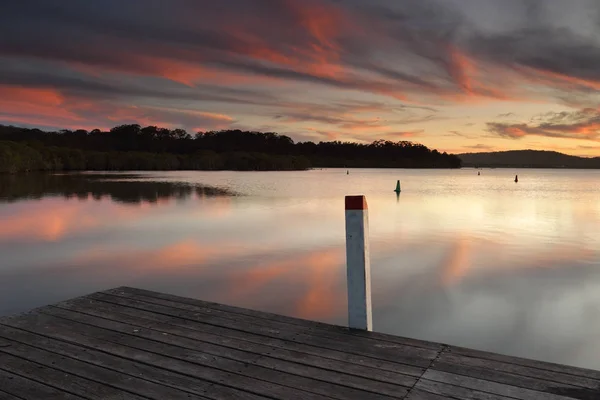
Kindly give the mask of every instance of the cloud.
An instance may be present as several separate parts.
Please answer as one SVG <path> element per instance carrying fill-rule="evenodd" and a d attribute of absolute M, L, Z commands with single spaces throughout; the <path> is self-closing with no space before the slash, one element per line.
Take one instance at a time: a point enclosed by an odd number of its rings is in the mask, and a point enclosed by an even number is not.
<path fill-rule="evenodd" d="M 405 140 L 409 138 L 413 138 L 420 135 L 424 133 L 426 131 L 421 129 L 421 130 L 410 131 L 396 132 L 387 132 L 382 134 L 378 134 L 378 137 L 388 140 L 396 141 L 401 140 Z"/>
<path fill-rule="evenodd" d="M 310 125 L 305 128 L 311 131 L 300 136 L 295 133 L 294 137 L 304 140 L 336 140 L 342 138 L 349 140 L 373 140 L 387 136 L 399 138 L 408 136 L 409 131 L 413 137 L 418 130 L 410 129 L 403 131 L 397 131 L 399 126 L 439 120 L 443 118 L 432 109 L 426 107 L 396 106 L 382 102 L 356 101 L 346 101 L 314 104 L 293 102 L 280 104 L 281 110 L 272 117 L 274 123 L 284 127 L 293 124 Z M 379 115 L 385 115 L 389 118 L 383 118 Z"/>
<path fill-rule="evenodd" d="M 235 72 L 285 80 L 301 81 L 341 89 L 361 90 L 395 98 L 410 98 L 417 91 L 442 97 L 473 96 L 500 98 L 508 96 L 486 73 L 486 64 L 500 65 L 512 71 L 519 66 L 519 73 L 533 80 L 530 69 L 540 72 L 536 78 L 542 81 L 567 81 L 584 86 L 599 80 L 596 67 L 598 42 L 582 37 L 565 28 L 552 29 L 546 20 L 532 21 L 538 25 L 521 27 L 513 32 L 482 32 L 463 9 L 435 0 L 398 4 L 382 1 L 369 5 L 354 1 L 344 3 L 319 0 L 273 2 L 265 0 L 246 1 L 232 0 L 227 8 L 214 3 L 199 5 L 187 0 L 174 0 L 168 9 L 154 1 L 131 0 L 126 7 L 115 0 L 108 0 L 102 8 L 82 2 L 67 0 L 58 7 L 39 0 L 33 0 L 25 4 L 11 3 L 4 13 L 4 28 L 7 32 L 0 40 L 0 54 L 13 58 L 45 60 L 108 70 L 162 77 L 191 85 L 197 81 L 217 79 L 225 83 L 230 79 L 235 82 Z M 21 29 L 33 23 L 40 29 Z M 165 22 L 164 13 L 168 11 L 170 19 Z"/>
<path fill-rule="evenodd" d="M 447 134 L 443 136 L 457 137 L 468 138 L 473 138 L 473 136 L 471 135 L 466 134 L 460 131 L 454 130 L 452 130 Z"/>
<path fill-rule="evenodd" d="M 311 113 L 291 112 L 285 115 L 277 115 L 276 118 L 279 122 L 289 123 L 300 122 L 316 122 L 329 125 L 335 125 L 345 131 L 378 131 L 390 129 L 389 123 L 377 117 L 367 119 L 354 117 L 347 115 L 334 115 Z"/>
<path fill-rule="evenodd" d="M 402 124 L 423 123 L 444 118 L 438 111 L 444 107 L 498 101 L 562 103 L 583 108 L 600 103 L 600 31 L 594 17 L 600 10 L 598 2 L 582 0 L 577 10 L 560 1 L 507 2 L 502 7 L 490 0 L 473 3 L 453 0 L 425 0 L 417 2 L 335 0 L 228 0 L 227 4 L 178 0 L 163 3 L 158 0 L 105 0 L 100 8 L 96 3 L 68 0 L 55 4 L 42 0 L 7 3 L 0 17 L 0 84 L 40 91 L 51 90 L 68 99 L 85 99 L 91 104 L 106 101 L 155 113 L 154 120 L 169 120 L 178 108 L 230 115 L 236 122 L 247 116 L 255 125 L 271 125 L 273 115 L 280 115 L 276 125 L 290 124 L 289 130 L 299 131 L 302 122 L 314 123 L 319 131 L 411 131 Z M 27 115 L 10 118 L 38 123 L 33 111 L 37 106 L 45 117 L 53 107 L 65 124 L 75 113 L 72 109 L 63 110 L 39 100 Z M 408 108 L 425 112 L 411 117 L 396 114 Z M 314 109 L 332 101 L 331 113 Z M 496 118 L 515 117 L 508 112 Z M 491 127 L 498 131 L 506 131 L 503 126 Z M 337 105 L 347 104 L 347 112 Z M 94 120 L 107 120 L 96 114 Z"/>
<path fill-rule="evenodd" d="M 508 112 L 506 113 L 502 113 L 497 115 L 497 118 L 507 118 L 516 116 L 516 114 L 512 112 Z"/>
<path fill-rule="evenodd" d="M 46 89 L 28 88 L 0 85 L 0 123 L 44 126 L 50 128 L 81 128 L 85 129 L 106 128 L 126 123 L 138 123 L 144 125 L 154 125 L 166 127 L 181 127 L 194 130 L 223 129 L 228 127 L 235 122 L 234 118 L 224 114 L 190 109 L 143 106 L 137 106 L 117 103 L 107 100 L 95 100 L 91 98 L 63 94 L 55 89 Z"/>
<path fill-rule="evenodd" d="M 496 35 L 483 35 L 471 38 L 469 45 L 472 50 L 482 58 L 509 67 L 516 68 L 533 82 L 555 85 L 561 87 L 577 89 L 578 87 L 600 89 L 600 71 L 596 67 L 600 62 L 599 41 L 594 38 L 575 33 L 572 28 L 554 27 L 545 24 L 540 26 L 524 27 L 513 32 Z"/>
<path fill-rule="evenodd" d="M 489 145 L 481 144 L 471 145 L 462 146 L 465 148 L 479 150 L 491 150 L 495 147 Z"/>
<path fill-rule="evenodd" d="M 519 139 L 530 135 L 560 138 L 567 138 L 589 140 L 597 140 L 600 136 L 600 111 L 593 109 L 584 109 L 576 112 L 552 112 L 539 115 L 532 119 L 536 122 L 510 124 L 495 122 L 487 122 L 487 128 L 488 132 L 504 137 L 515 139 Z"/>

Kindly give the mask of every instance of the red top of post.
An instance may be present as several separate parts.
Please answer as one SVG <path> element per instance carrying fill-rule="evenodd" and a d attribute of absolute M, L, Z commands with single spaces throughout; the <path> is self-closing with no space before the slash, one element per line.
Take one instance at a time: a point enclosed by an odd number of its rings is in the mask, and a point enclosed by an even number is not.
<path fill-rule="evenodd" d="M 367 207 L 366 197 L 364 195 L 360 195 L 358 196 L 346 196 L 345 199 L 345 210 L 365 210 L 369 207 Z"/>

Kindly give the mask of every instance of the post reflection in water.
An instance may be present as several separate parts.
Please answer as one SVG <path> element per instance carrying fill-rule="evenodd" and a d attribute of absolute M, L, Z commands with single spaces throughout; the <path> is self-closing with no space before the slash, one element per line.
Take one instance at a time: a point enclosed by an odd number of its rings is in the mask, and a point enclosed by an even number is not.
<path fill-rule="evenodd" d="M 100 290 L 127 285 L 327 322 L 346 324 L 346 299 L 343 198 L 347 194 L 365 194 L 369 201 L 375 330 L 509 354 L 600 369 L 600 346 L 595 339 L 600 332 L 600 240 L 596 232 L 600 219 L 599 191 L 595 183 L 600 176 L 596 171 L 528 171 L 526 180 L 514 186 L 513 171 L 490 170 L 478 177 L 470 171 L 417 171 L 353 170 L 346 180 L 345 169 L 280 173 L 194 172 L 0 176 L 0 316 Z M 402 194 L 390 193 L 398 177 L 402 178 Z"/>

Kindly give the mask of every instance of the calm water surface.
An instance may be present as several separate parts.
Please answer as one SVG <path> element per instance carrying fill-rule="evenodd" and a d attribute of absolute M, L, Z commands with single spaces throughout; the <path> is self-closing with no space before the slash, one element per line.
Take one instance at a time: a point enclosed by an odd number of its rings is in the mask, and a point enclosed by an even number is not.
<path fill-rule="evenodd" d="M 0 315 L 10 314 L 96 291 L 127 285 L 338 324 L 346 324 L 344 225 L 344 195 L 365 194 L 369 202 L 375 330 L 519 356 L 600 369 L 600 184 L 600 171 L 546 170 L 483 170 L 480 177 L 474 170 L 440 171 L 418 170 L 349 170 L 328 169 L 303 172 L 177 172 L 80 176 L 38 176 L 0 177 Z M 401 179 L 403 191 L 398 198 L 393 191 L 397 179 Z M 518 172 L 520 183 L 512 182 Z"/>

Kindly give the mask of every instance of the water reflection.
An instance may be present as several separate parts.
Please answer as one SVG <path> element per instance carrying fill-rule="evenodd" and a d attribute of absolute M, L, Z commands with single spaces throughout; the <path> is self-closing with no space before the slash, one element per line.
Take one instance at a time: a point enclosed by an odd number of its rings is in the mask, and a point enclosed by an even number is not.
<path fill-rule="evenodd" d="M 280 311 L 287 315 L 294 315 L 302 318 L 322 320 L 327 321 L 333 319 L 342 321 L 346 311 L 346 294 L 342 278 L 346 275 L 343 266 L 345 256 L 341 248 L 335 247 L 295 255 L 291 254 L 283 258 L 256 265 L 250 265 L 244 272 L 231 274 L 231 288 L 226 297 L 241 304 L 248 304 L 263 294 L 271 291 L 277 286 L 287 288 L 291 285 L 298 287 L 298 292 L 294 299 L 284 304 Z"/>
<path fill-rule="evenodd" d="M 351 171 L 326 170 L 284 173 L 186 172 L 60 176 L 29 177 L 24 180 L 0 176 L 0 316 L 100 290 L 126 285 L 345 325 L 346 309 L 343 196 L 364 192 L 369 202 L 374 325 L 379 331 L 516 355 L 600 369 L 600 346 L 595 341 L 600 331 L 600 239 L 596 233 L 600 217 L 598 172 L 527 171 L 517 186 L 512 171 L 489 171 L 477 178 L 469 171 Z M 403 192 L 394 199 L 393 184 L 401 177 Z"/>
<path fill-rule="evenodd" d="M 234 195 L 233 191 L 217 187 L 185 182 L 157 181 L 133 174 L 28 174 L 24 175 L 0 175 L 0 203 L 7 203 L 11 205 L 0 209 L 0 240 L 11 242 L 22 241 L 29 242 L 38 240 L 56 242 L 70 235 L 89 232 L 102 228 L 133 222 L 156 211 L 147 207 L 194 199 L 204 203 L 207 199 L 225 199 Z M 227 201 L 217 201 L 212 205 L 219 205 L 219 209 L 224 210 Z"/>
<path fill-rule="evenodd" d="M 129 204 L 154 203 L 173 199 L 177 200 L 186 199 L 195 194 L 201 198 L 215 196 L 225 196 L 234 195 L 231 191 L 221 188 L 185 182 L 159 181 L 143 179 L 143 175 L 133 174 L 44 174 L 0 175 L 0 201 L 11 202 L 27 199 L 40 199 L 44 197 L 61 196 L 67 199 L 75 198 L 86 201 L 90 196 L 95 200 L 102 200 L 105 196 L 116 202 Z"/>

